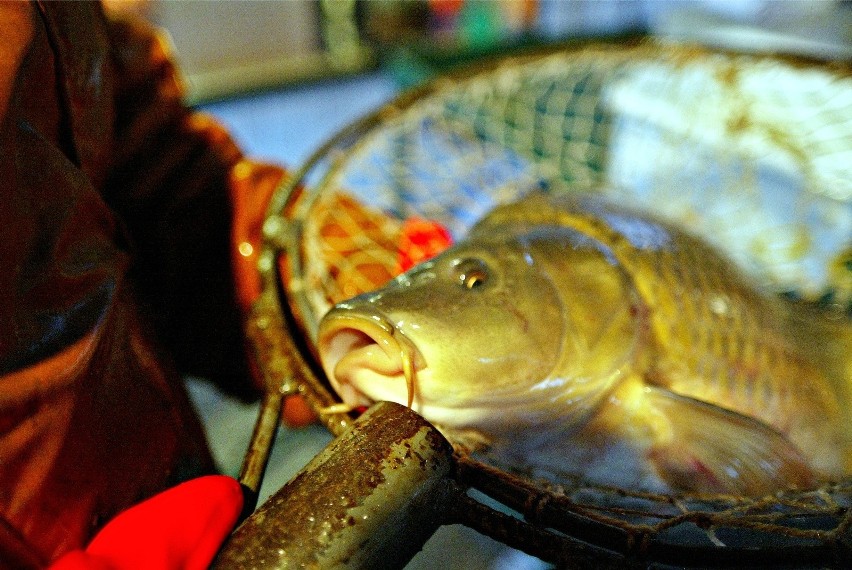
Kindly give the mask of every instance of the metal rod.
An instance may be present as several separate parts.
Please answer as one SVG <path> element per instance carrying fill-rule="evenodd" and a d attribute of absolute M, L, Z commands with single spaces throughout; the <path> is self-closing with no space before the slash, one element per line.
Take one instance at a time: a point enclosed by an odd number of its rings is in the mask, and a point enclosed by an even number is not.
<path fill-rule="evenodd" d="M 267 390 L 264 394 L 261 401 L 257 419 L 241 469 L 238 479 L 243 488 L 244 503 L 240 521 L 251 514 L 256 508 L 260 489 L 279 425 L 283 399 L 283 394 L 278 390 Z"/>

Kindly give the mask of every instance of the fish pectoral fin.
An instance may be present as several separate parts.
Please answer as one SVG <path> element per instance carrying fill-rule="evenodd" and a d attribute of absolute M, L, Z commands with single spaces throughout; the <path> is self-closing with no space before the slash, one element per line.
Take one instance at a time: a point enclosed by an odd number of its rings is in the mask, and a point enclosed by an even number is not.
<path fill-rule="evenodd" d="M 649 452 L 649 458 L 661 477 L 675 489 L 716 492 L 750 496 L 761 496 L 784 488 L 813 486 L 815 478 L 799 450 L 779 431 L 754 419 L 711 404 L 676 394 L 662 388 L 650 387 L 645 389 L 651 408 L 660 415 L 661 425 L 657 428 L 656 439 Z"/>

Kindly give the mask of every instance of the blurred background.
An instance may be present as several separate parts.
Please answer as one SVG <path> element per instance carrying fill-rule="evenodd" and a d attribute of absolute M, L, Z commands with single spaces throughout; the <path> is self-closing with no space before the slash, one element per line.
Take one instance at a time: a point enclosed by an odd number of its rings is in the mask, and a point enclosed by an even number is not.
<path fill-rule="evenodd" d="M 684 39 L 749 51 L 771 51 L 834 59 L 852 59 L 852 3 L 848 0 L 281 0 L 109 0 L 113 10 L 136 12 L 167 31 L 187 79 L 189 100 L 197 103 L 272 87 L 387 68 L 404 87 L 423 80 L 435 72 L 472 59 L 594 36 L 622 36 L 649 34 L 672 39 Z"/>
<path fill-rule="evenodd" d="M 296 168 L 340 129 L 409 88 L 451 68 L 481 59 L 601 37 L 617 40 L 651 35 L 663 41 L 688 41 L 749 52 L 772 52 L 819 59 L 852 61 L 852 2 L 837 0 L 335 0 L 109 0 L 109 10 L 137 13 L 165 31 L 186 81 L 187 102 L 217 117 L 228 128 L 248 155 Z M 223 473 L 237 475 L 257 413 L 257 405 L 231 400 L 200 378 L 189 378 L 189 390 L 202 417 L 215 456 Z M 545 564 L 462 527 L 443 527 L 408 568 L 542 568 Z M 261 494 L 261 501 L 277 490 L 330 441 L 329 432 L 317 425 L 298 430 L 281 428 Z"/>

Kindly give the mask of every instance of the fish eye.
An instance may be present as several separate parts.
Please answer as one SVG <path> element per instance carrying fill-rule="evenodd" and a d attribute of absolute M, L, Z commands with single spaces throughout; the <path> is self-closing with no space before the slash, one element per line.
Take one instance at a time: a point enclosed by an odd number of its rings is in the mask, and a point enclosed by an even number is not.
<path fill-rule="evenodd" d="M 458 280 L 462 287 L 469 290 L 480 288 L 487 283 L 490 277 L 490 273 L 488 265 L 482 260 L 474 258 L 468 258 L 458 261 L 455 265 L 455 273 Z"/>

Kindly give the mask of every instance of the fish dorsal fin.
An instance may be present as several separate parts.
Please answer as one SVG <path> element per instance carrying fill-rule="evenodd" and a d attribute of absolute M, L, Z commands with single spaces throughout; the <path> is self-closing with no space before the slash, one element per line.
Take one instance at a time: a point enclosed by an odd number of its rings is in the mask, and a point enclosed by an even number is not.
<path fill-rule="evenodd" d="M 647 386 L 643 390 L 649 415 L 657 417 L 655 438 L 649 453 L 651 462 L 661 477 L 676 490 L 700 490 L 749 496 L 760 496 L 785 488 L 805 488 L 814 485 L 815 478 L 798 449 L 781 433 L 766 424 L 717 406 L 682 396 L 661 388 Z"/>

